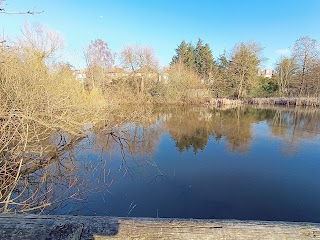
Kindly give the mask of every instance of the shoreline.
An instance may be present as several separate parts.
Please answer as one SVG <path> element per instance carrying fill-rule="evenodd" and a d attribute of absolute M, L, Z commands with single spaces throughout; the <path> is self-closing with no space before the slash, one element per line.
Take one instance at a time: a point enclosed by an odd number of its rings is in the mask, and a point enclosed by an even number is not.
<path fill-rule="evenodd" d="M 236 107 L 245 105 L 272 106 L 297 107 L 320 107 L 320 98 L 312 97 L 266 97 L 264 98 L 252 98 L 240 99 L 218 98 L 212 98 L 207 102 L 206 103 L 207 106 L 219 107 L 224 106 Z"/>

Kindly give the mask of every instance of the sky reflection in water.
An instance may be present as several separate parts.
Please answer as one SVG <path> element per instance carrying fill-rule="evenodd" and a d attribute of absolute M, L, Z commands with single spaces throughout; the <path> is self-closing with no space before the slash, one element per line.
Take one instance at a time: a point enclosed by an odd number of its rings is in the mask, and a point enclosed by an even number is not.
<path fill-rule="evenodd" d="M 83 193 L 83 201 L 69 201 L 53 213 L 58 214 L 101 215 L 142 217 L 203 218 L 301 221 L 320 222 L 320 121 L 320 112 L 315 109 L 262 109 L 246 108 L 226 110 L 214 110 L 199 108 L 165 108 L 154 110 L 153 115 L 148 123 L 140 124 L 131 123 L 115 131 L 115 136 L 122 136 L 123 149 L 119 147 L 119 140 L 97 129 L 92 136 L 76 149 L 79 178 L 88 182 L 87 187 L 90 191 Z M 89 168 L 96 171 L 85 171 Z"/>

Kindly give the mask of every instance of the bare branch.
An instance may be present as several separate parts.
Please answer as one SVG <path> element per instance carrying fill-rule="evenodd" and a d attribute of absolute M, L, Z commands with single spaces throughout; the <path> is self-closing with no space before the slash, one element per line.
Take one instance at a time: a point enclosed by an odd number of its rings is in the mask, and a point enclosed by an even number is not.
<path fill-rule="evenodd" d="M 6 0 L 0 0 L 0 14 L 15 15 L 20 15 L 27 14 L 31 15 L 40 14 L 44 12 L 45 11 L 35 11 L 35 7 L 33 10 L 24 11 L 20 12 L 21 11 L 16 11 L 10 12 L 12 11 L 6 11 L 4 7 L 5 4 L 4 4 Z"/>
<path fill-rule="evenodd" d="M 3 13 L 1 14 L 14 15 L 19 15 L 28 14 L 32 15 L 39 14 L 43 13 L 45 11 L 36 12 L 38 11 L 29 11 L 31 10 L 24 12 L 8 12 L 3 9 L 0 9 L 0 14 Z"/>

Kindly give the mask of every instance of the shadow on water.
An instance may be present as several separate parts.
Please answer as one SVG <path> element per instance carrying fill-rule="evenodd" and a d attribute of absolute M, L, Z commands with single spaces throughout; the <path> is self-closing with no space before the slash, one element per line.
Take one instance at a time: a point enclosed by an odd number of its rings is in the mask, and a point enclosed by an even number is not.
<path fill-rule="evenodd" d="M 102 126 L 96 126 L 88 137 L 75 144 L 43 169 L 26 173 L 28 181 L 32 181 L 35 187 L 39 182 L 51 185 L 50 198 L 53 204 L 45 209 L 44 213 L 59 214 L 127 216 L 146 217 L 203 218 L 305 221 L 320 222 L 320 192 L 319 162 L 320 110 L 312 108 L 272 108 L 244 107 L 232 109 L 220 109 L 167 107 L 153 109 L 152 115 L 147 121 L 126 123 L 117 128 L 104 130 Z M 41 189 L 46 193 L 44 184 Z M 32 194 L 32 184 L 29 192 Z"/>

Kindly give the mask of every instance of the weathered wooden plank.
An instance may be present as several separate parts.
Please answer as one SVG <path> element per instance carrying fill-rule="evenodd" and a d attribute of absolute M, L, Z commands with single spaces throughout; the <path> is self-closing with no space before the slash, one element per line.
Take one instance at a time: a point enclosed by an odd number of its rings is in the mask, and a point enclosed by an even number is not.
<path fill-rule="evenodd" d="M 126 218 L 87 216 L 50 216 L 28 215 L 0 215 L 0 239 L 16 240 L 23 239 L 37 240 L 62 239 L 72 240 L 87 239 L 103 240 L 112 239 L 194 239 L 198 240 L 217 239 L 312 239 L 320 239 L 320 224 L 312 223 L 299 223 L 277 222 L 255 221 L 222 220 L 168 219 L 134 218 Z"/>

